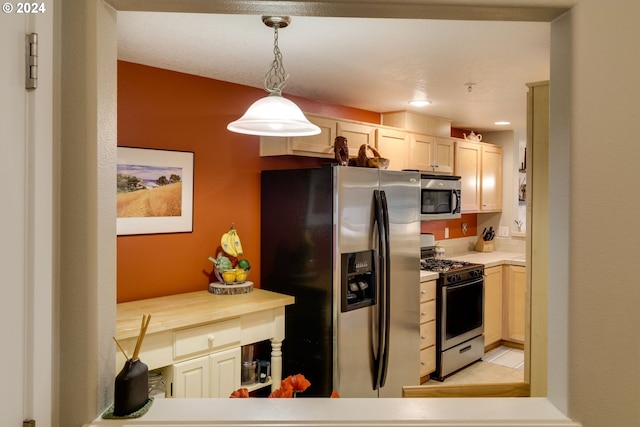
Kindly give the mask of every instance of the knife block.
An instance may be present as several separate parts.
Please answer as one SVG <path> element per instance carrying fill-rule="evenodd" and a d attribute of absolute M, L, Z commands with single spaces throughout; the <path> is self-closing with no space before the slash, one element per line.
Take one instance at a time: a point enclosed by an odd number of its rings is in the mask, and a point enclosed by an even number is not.
<path fill-rule="evenodd" d="M 481 252 L 492 252 L 493 250 L 493 241 L 486 241 L 481 238 L 479 238 L 474 248 L 474 251 Z"/>

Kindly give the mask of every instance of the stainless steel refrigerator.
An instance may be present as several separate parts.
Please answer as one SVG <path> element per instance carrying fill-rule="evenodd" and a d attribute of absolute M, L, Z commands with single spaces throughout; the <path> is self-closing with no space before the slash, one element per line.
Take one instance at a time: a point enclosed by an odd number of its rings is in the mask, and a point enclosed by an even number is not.
<path fill-rule="evenodd" d="M 261 177 L 261 266 L 260 288 L 295 295 L 295 304 L 286 308 L 285 339 L 283 345 L 283 377 L 301 372 L 312 384 L 303 396 L 329 396 L 334 389 L 343 397 L 402 397 L 402 386 L 419 384 L 419 363 L 420 177 L 417 173 L 328 165 L 320 168 L 263 171 Z"/>

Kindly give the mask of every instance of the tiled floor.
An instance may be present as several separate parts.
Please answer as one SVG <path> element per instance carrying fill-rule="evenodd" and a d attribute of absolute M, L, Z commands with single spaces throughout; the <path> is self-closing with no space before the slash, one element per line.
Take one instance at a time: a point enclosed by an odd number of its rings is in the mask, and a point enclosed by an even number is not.
<path fill-rule="evenodd" d="M 521 350 L 511 348 L 503 346 L 500 346 L 486 353 L 483 357 L 483 361 L 504 366 L 522 371 L 524 370 L 524 352 Z"/>
<path fill-rule="evenodd" d="M 445 378 L 443 382 L 435 380 L 429 380 L 426 384 L 431 386 L 446 385 L 475 384 L 513 382 L 520 382 L 524 381 L 524 351 L 501 346 L 486 353 L 483 357 L 482 361 L 477 362 Z"/>

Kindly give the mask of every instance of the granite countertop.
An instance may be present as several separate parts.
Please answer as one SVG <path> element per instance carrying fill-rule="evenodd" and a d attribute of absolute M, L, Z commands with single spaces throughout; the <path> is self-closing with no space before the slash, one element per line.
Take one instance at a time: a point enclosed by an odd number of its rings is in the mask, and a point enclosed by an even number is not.
<path fill-rule="evenodd" d="M 522 266 L 526 266 L 526 255 L 521 253 L 511 252 L 493 251 L 495 252 L 470 252 L 456 255 L 446 256 L 447 259 L 457 260 L 481 264 L 483 264 L 486 268 L 506 264 Z M 435 272 L 424 271 L 420 270 L 420 278 L 421 282 L 438 279 L 439 273 Z"/>

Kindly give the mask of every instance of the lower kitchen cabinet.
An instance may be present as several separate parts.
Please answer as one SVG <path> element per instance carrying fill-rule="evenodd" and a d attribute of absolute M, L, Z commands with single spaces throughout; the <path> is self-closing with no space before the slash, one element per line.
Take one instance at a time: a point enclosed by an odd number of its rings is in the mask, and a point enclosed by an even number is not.
<path fill-rule="evenodd" d="M 527 290 L 526 281 L 526 267 L 511 265 L 505 265 L 505 273 L 506 287 L 504 296 L 506 309 L 505 314 L 506 329 L 505 334 L 505 339 L 519 343 L 524 343 L 525 339 L 525 329 L 526 325 L 525 318 Z"/>
<path fill-rule="evenodd" d="M 485 348 L 489 349 L 494 347 L 501 342 L 503 335 L 503 266 L 496 266 L 485 269 L 484 322 Z"/>
<path fill-rule="evenodd" d="M 191 398 L 220 397 L 227 397 L 241 386 L 241 353 L 240 346 L 232 349 L 218 352 L 174 364 L 163 369 L 163 373 L 168 391 L 168 397 Z"/>
<path fill-rule="evenodd" d="M 420 287 L 420 372 L 421 382 L 428 380 L 429 374 L 435 371 L 436 365 L 435 342 L 436 344 L 436 328 L 435 324 L 436 304 L 435 300 L 436 296 L 436 280 L 421 282 Z"/>

